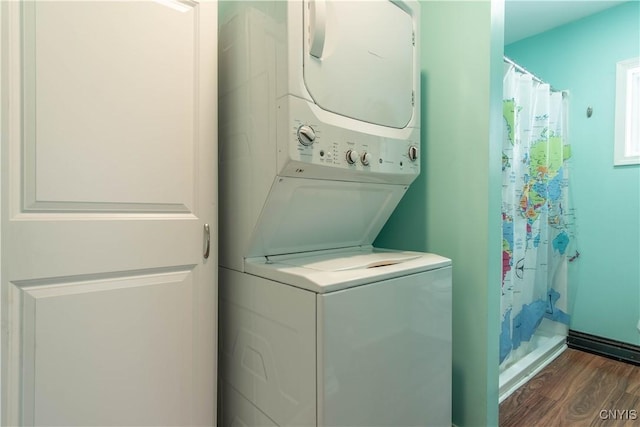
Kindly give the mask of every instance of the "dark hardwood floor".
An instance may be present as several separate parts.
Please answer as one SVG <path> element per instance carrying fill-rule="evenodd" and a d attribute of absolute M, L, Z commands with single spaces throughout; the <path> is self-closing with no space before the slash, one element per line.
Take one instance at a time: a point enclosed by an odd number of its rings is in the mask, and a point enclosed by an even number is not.
<path fill-rule="evenodd" d="M 526 384 L 516 391 L 500 405 L 500 427 L 518 426 L 640 426 L 640 367 L 572 349 L 568 349 Z"/>

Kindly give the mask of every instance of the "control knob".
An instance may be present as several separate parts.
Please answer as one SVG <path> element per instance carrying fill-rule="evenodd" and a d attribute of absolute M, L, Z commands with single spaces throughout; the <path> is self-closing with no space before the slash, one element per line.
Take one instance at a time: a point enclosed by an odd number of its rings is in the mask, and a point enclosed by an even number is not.
<path fill-rule="evenodd" d="M 360 158 L 361 162 L 364 166 L 368 166 L 370 164 L 371 158 L 371 154 L 367 152 L 363 152 L 363 153 Z"/>
<path fill-rule="evenodd" d="M 297 136 L 300 143 L 305 146 L 309 146 L 312 145 L 316 138 L 316 135 L 314 130 L 311 126 L 307 125 L 301 125 L 297 131 Z"/>
<path fill-rule="evenodd" d="M 418 158 L 418 148 L 415 146 L 410 146 L 408 152 L 408 156 L 411 161 L 416 161 Z"/>
<path fill-rule="evenodd" d="M 357 151 L 353 150 L 348 150 L 346 153 L 346 159 L 349 164 L 355 164 L 359 157 Z"/>

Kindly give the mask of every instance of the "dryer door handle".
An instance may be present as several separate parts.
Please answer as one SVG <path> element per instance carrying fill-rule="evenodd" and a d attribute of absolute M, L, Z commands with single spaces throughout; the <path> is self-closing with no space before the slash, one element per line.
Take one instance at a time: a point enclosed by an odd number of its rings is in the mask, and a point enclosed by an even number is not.
<path fill-rule="evenodd" d="M 309 6 L 310 28 L 309 26 L 310 36 L 309 42 L 310 50 L 310 55 L 320 59 L 324 50 L 326 31 L 326 0 L 309 0 Z"/>

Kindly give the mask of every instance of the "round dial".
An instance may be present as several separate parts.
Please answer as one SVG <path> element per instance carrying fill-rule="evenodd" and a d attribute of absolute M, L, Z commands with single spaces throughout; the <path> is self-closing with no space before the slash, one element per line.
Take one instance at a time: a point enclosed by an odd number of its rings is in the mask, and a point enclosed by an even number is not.
<path fill-rule="evenodd" d="M 346 153 L 346 159 L 349 164 L 355 164 L 359 157 L 357 151 L 353 150 L 348 150 Z"/>
<path fill-rule="evenodd" d="M 414 161 L 418 159 L 418 148 L 415 146 L 410 146 L 408 152 L 408 156 L 411 161 Z"/>
<path fill-rule="evenodd" d="M 371 154 L 367 152 L 363 152 L 363 153 L 360 158 L 362 164 L 366 166 L 370 164 L 371 158 Z"/>
<path fill-rule="evenodd" d="M 301 125 L 297 131 L 297 136 L 300 143 L 305 146 L 309 146 L 313 144 L 314 140 L 316 139 L 316 135 L 314 130 L 311 126 L 307 125 Z"/>

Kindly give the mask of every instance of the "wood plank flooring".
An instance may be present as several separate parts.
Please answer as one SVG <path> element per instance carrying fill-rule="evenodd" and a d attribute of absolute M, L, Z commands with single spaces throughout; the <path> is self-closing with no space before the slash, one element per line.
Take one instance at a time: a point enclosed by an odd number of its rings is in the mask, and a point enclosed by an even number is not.
<path fill-rule="evenodd" d="M 640 367 L 572 349 L 568 349 L 526 384 L 515 392 L 500 405 L 500 427 L 542 426 L 640 426 Z"/>

